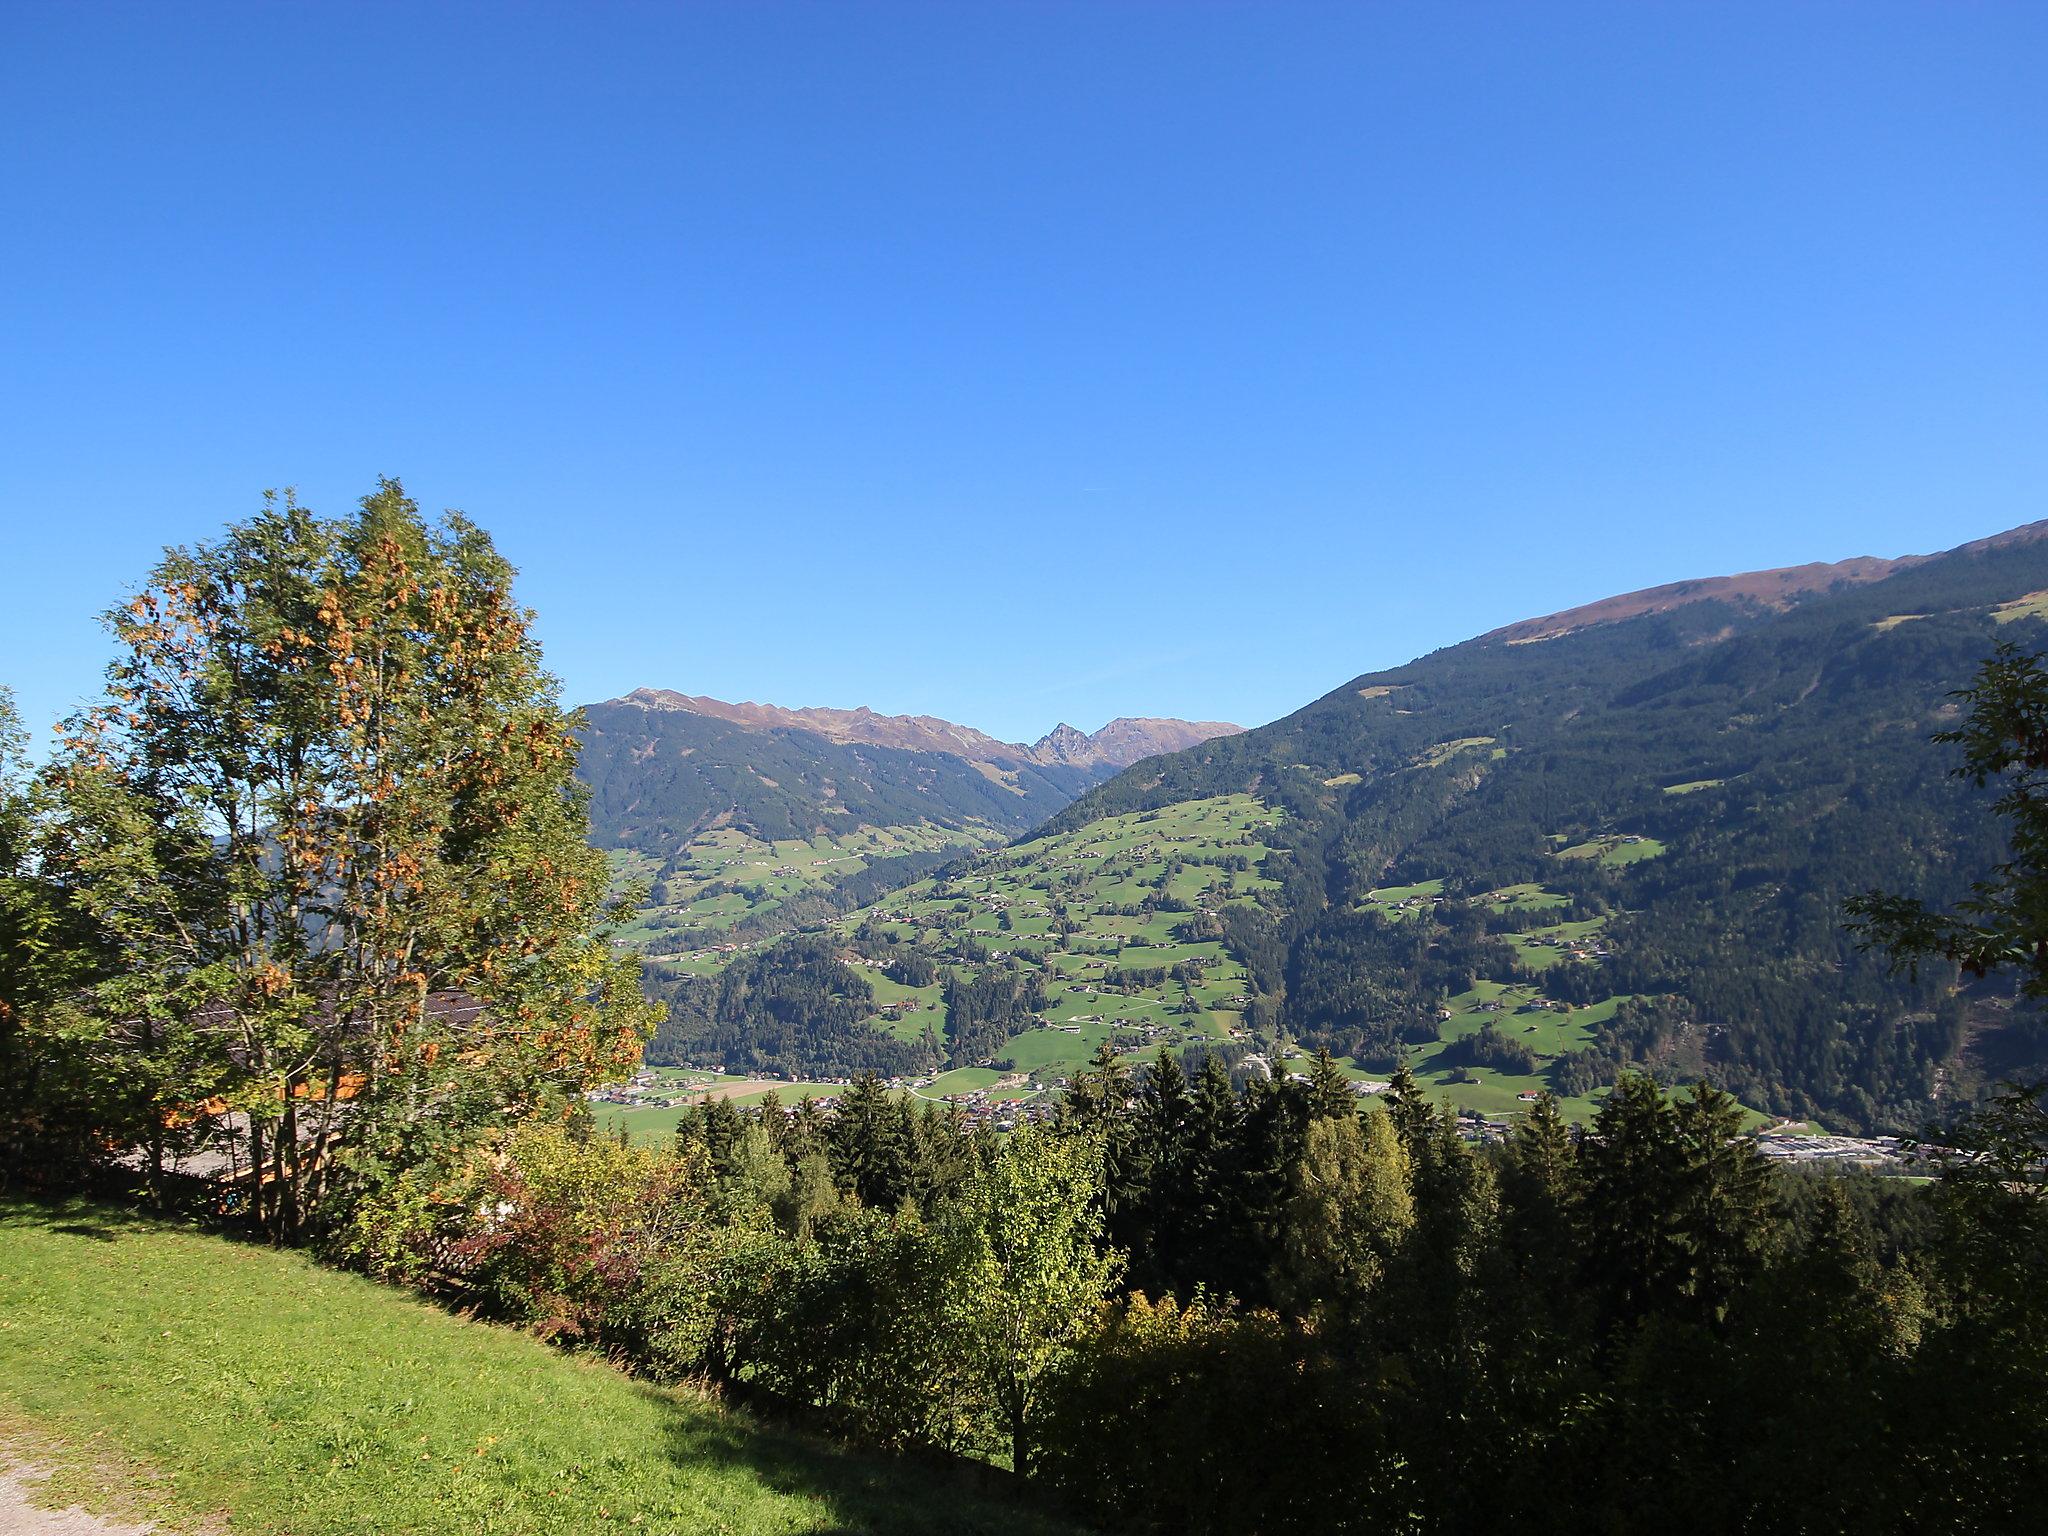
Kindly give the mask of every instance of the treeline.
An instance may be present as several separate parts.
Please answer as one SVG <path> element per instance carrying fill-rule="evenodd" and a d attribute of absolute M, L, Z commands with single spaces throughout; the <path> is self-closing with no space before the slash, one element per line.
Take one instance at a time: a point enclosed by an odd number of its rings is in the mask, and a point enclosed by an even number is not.
<path fill-rule="evenodd" d="M 1862 1175 L 1805 1176 L 1773 1170 L 1741 1136 L 1734 1102 L 1707 1087 L 1676 1097 L 1628 1076 L 1580 1136 L 1543 1100 L 1503 1147 L 1475 1148 L 1405 1078 L 1366 1108 L 1325 1058 L 1305 1084 L 1247 1083 L 1164 1054 L 1134 1077 L 1111 1055 L 1082 1077 L 1060 1124 L 993 1138 L 861 1082 L 836 1107 L 707 1108 L 684 1122 L 674 1151 L 636 1150 L 533 1125 L 485 1157 L 357 1210 L 339 1245 L 352 1261 L 667 1377 L 697 1375 L 811 1410 L 847 1436 L 1005 1461 L 1050 1499 L 1111 1529 L 1154 1532 L 1580 1530 L 1989 1531 L 2025 1526 L 2047 1478 L 2048 1209 L 2008 1172 L 2044 1152 L 2040 1105 L 2015 1099 L 1976 1125 L 1978 1161 L 1929 1189 Z"/>

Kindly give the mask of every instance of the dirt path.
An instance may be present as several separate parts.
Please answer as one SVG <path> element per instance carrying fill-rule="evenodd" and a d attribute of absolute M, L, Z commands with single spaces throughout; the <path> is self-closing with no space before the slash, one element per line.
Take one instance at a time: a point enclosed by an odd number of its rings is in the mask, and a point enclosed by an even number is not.
<path fill-rule="evenodd" d="M 33 1502 L 48 1476 L 33 1465 L 0 1460 L 0 1536 L 145 1536 L 160 1529 L 152 1523 L 138 1525 L 90 1514 L 75 1505 L 65 1510 L 44 1509 Z"/>

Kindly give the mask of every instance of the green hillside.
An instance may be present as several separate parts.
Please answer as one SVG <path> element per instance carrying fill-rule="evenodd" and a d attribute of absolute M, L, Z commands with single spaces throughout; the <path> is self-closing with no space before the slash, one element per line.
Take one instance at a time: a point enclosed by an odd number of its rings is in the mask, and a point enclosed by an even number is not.
<path fill-rule="evenodd" d="M 691 1392 L 639 1384 L 598 1363 L 570 1359 L 519 1333 L 462 1320 L 372 1283 L 314 1265 L 304 1257 L 88 1207 L 49 1208 L 0 1204 L 0 1428 L 33 1444 L 38 1461 L 60 1463 L 51 1497 L 182 1524 L 226 1513 L 234 1529 L 311 1536 L 389 1533 L 774 1532 L 1026 1532 L 1052 1529 L 1032 1516 L 983 1502 L 941 1472 L 848 1454 L 807 1437 L 764 1426 Z"/>
<path fill-rule="evenodd" d="M 1103 773 L 1076 768 L 1025 764 L 1000 772 L 948 753 L 836 742 L 809 731 L 754 728 L 693 713 L 615 701 L 588 707 L 578 773 L 589 788 L 592 841 L 609 852 L 616 875 L 650 886 L 652 899 L 626 938 L 655 955 L 675 957 L 732 939 L 735 928 L 779 927 L 819 918 L 977 847 L 1004 839 L 1045 819 Z M 838 900 L 831 893 L 865 876 L 869 884 Z"/>
<path fill-rule="evenodd" d="M 1001 1084 L 1024 1094 L 1050 1088 L 1088 1059 L 1105 1039 L 1131 1052 L 1198 1043 L 1247 1049 L 1251 978 L 1225 940 L 1224 922 L 1269 921 L 1261 904 L 1275 900 L 1277 882 L 1259 869 L 1272 850 L 1262 836 L 1277 818 L 1249 795 L 1238 795 L 1104 820 L 1073 832 L 983 853 L 834 921 L 824 932 L 844 965 L 830 975 L 844 1009 L 836 1039 L 851 1031 L 896 1046 L 895 1070 L 950 1077 L 925 1087 L 933 1095 Z M 763 1027 L 722 1029 L 707 1015 L 714 983 L 706 980 L 674 990 L 674 1016 L 649 1055 L 656 1062 L 717 1060 L 729 1069 L 818 1070 L 820 1057 L 770 1052 Z M 772 951 L 753 963 L 766 968 L 781 963 Z"/>
<path fill-rule="evenodd" d="M 945 861 L 1002 839 L 998 829 L 972 824 L 955 828 L 923 823 L 908 826 L 862 827 L 769 842 L 729 825 L 697 833 L 661 857 L 639 849 L 611 849 L 608 856 L 618 879 L 646 884 L 651 897 L 620 937 L 651 956 L 684 968 L 693 953 L 734 939 L 744 923 L 750 931 L 777 912 L 801 916 L 808 901 L 825 901 L 833 891 L 877 870 L 901 872 L 921 864 Z"/>

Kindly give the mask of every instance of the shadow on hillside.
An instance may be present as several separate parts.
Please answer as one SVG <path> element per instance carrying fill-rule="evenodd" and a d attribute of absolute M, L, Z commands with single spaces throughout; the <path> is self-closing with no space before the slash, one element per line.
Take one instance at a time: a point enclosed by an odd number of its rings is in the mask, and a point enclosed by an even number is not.
<path fill-rule="evenodd" d="M 47 1197 L 16 1193 L 0 1194 L 0 1224 L 46 1230 L 59 1235 L 111 1243 L 123 1237 L 192 1226 L 189 1221 L 103 1204 L 81 1196 Z"/>
<path fill-rule="evenodd" d="M 935 1536 L 1047 1536 L 1079 1529 L 1030 1507 L 1008 1474 L 979 1463 L 932 1461 L 852 1449 L 746 1408 L 708 1405 L 692 1414 L 672 1394 L 644 1387 L 671 1410 L 664 1415 L 667 1454 L 680 1466 L 714 1463 L 747 1469 L 766 1487 L 788 1495 L 819 1501 L 830 1509 L 831 1524 L 818 1529 L 826 1536 L 873 1536 L 877 1533 L 930 1533 Z"/>
<path fill-rule="evenodd" d="M 0 1223 L 36 1227 L 65 1236 L 110 1243 L 129 1236 L 171 1232 L 201 1233 L 225 1241 L 263 1247 L 276 1246 L 251 1220 L 215 1209 L 206 1189 L 195 1191 L 173 1184 L 163 1202 L 152 1202 L 134 1182 L 107 1178 L 82 1191 L 43 1193 L 32 1191 L 0 1191 Z"/>

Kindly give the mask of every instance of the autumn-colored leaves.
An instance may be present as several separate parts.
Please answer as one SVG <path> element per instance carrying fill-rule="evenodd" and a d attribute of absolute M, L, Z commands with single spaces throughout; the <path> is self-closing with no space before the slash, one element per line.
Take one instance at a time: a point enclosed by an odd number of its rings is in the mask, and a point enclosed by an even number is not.
<path fill-rule="evenodd" d="M 604 938 L 606 871 L 585 840 L 573 730 L 511 593 L 513 574 L 480 531 L 455 514 L 433 523 L 388 479 L 349 517 L 322 519 L 285 494 L 211 545 L 169 552 L 145 588 L 107 617 L 121 648 L 103 704 L 75 723 L 64 769 L 100 774 L 101 849 L 145 831 L 176 843 L 176 860 L 101 858 L 95 869 L 128 922 L 122 938 L 134 970 L 123 996 L 143 1001 L 192 1068 L 249 1115 L 250 1158 L 273 1166 L 277 1223 L 303 1223 L 352 1145 L 374 1143 L 387 1164 L 415 1137 L 444 1140 L 462 1116 L 493 1120 L 547 1094 L 568 1094 L 632 1061 L 649 1021 L 635 969 Z M 356 1081 L 347 1115 L 325 1117 L 312 1136 L 291 1118 L 334 1099 L 296 1086 Z M 426 1006 L 429 994 L 461 993 L 483 1006 L 459 1014 Z M 206 1031 L 181 1025 L 209 1009 Z"/>

